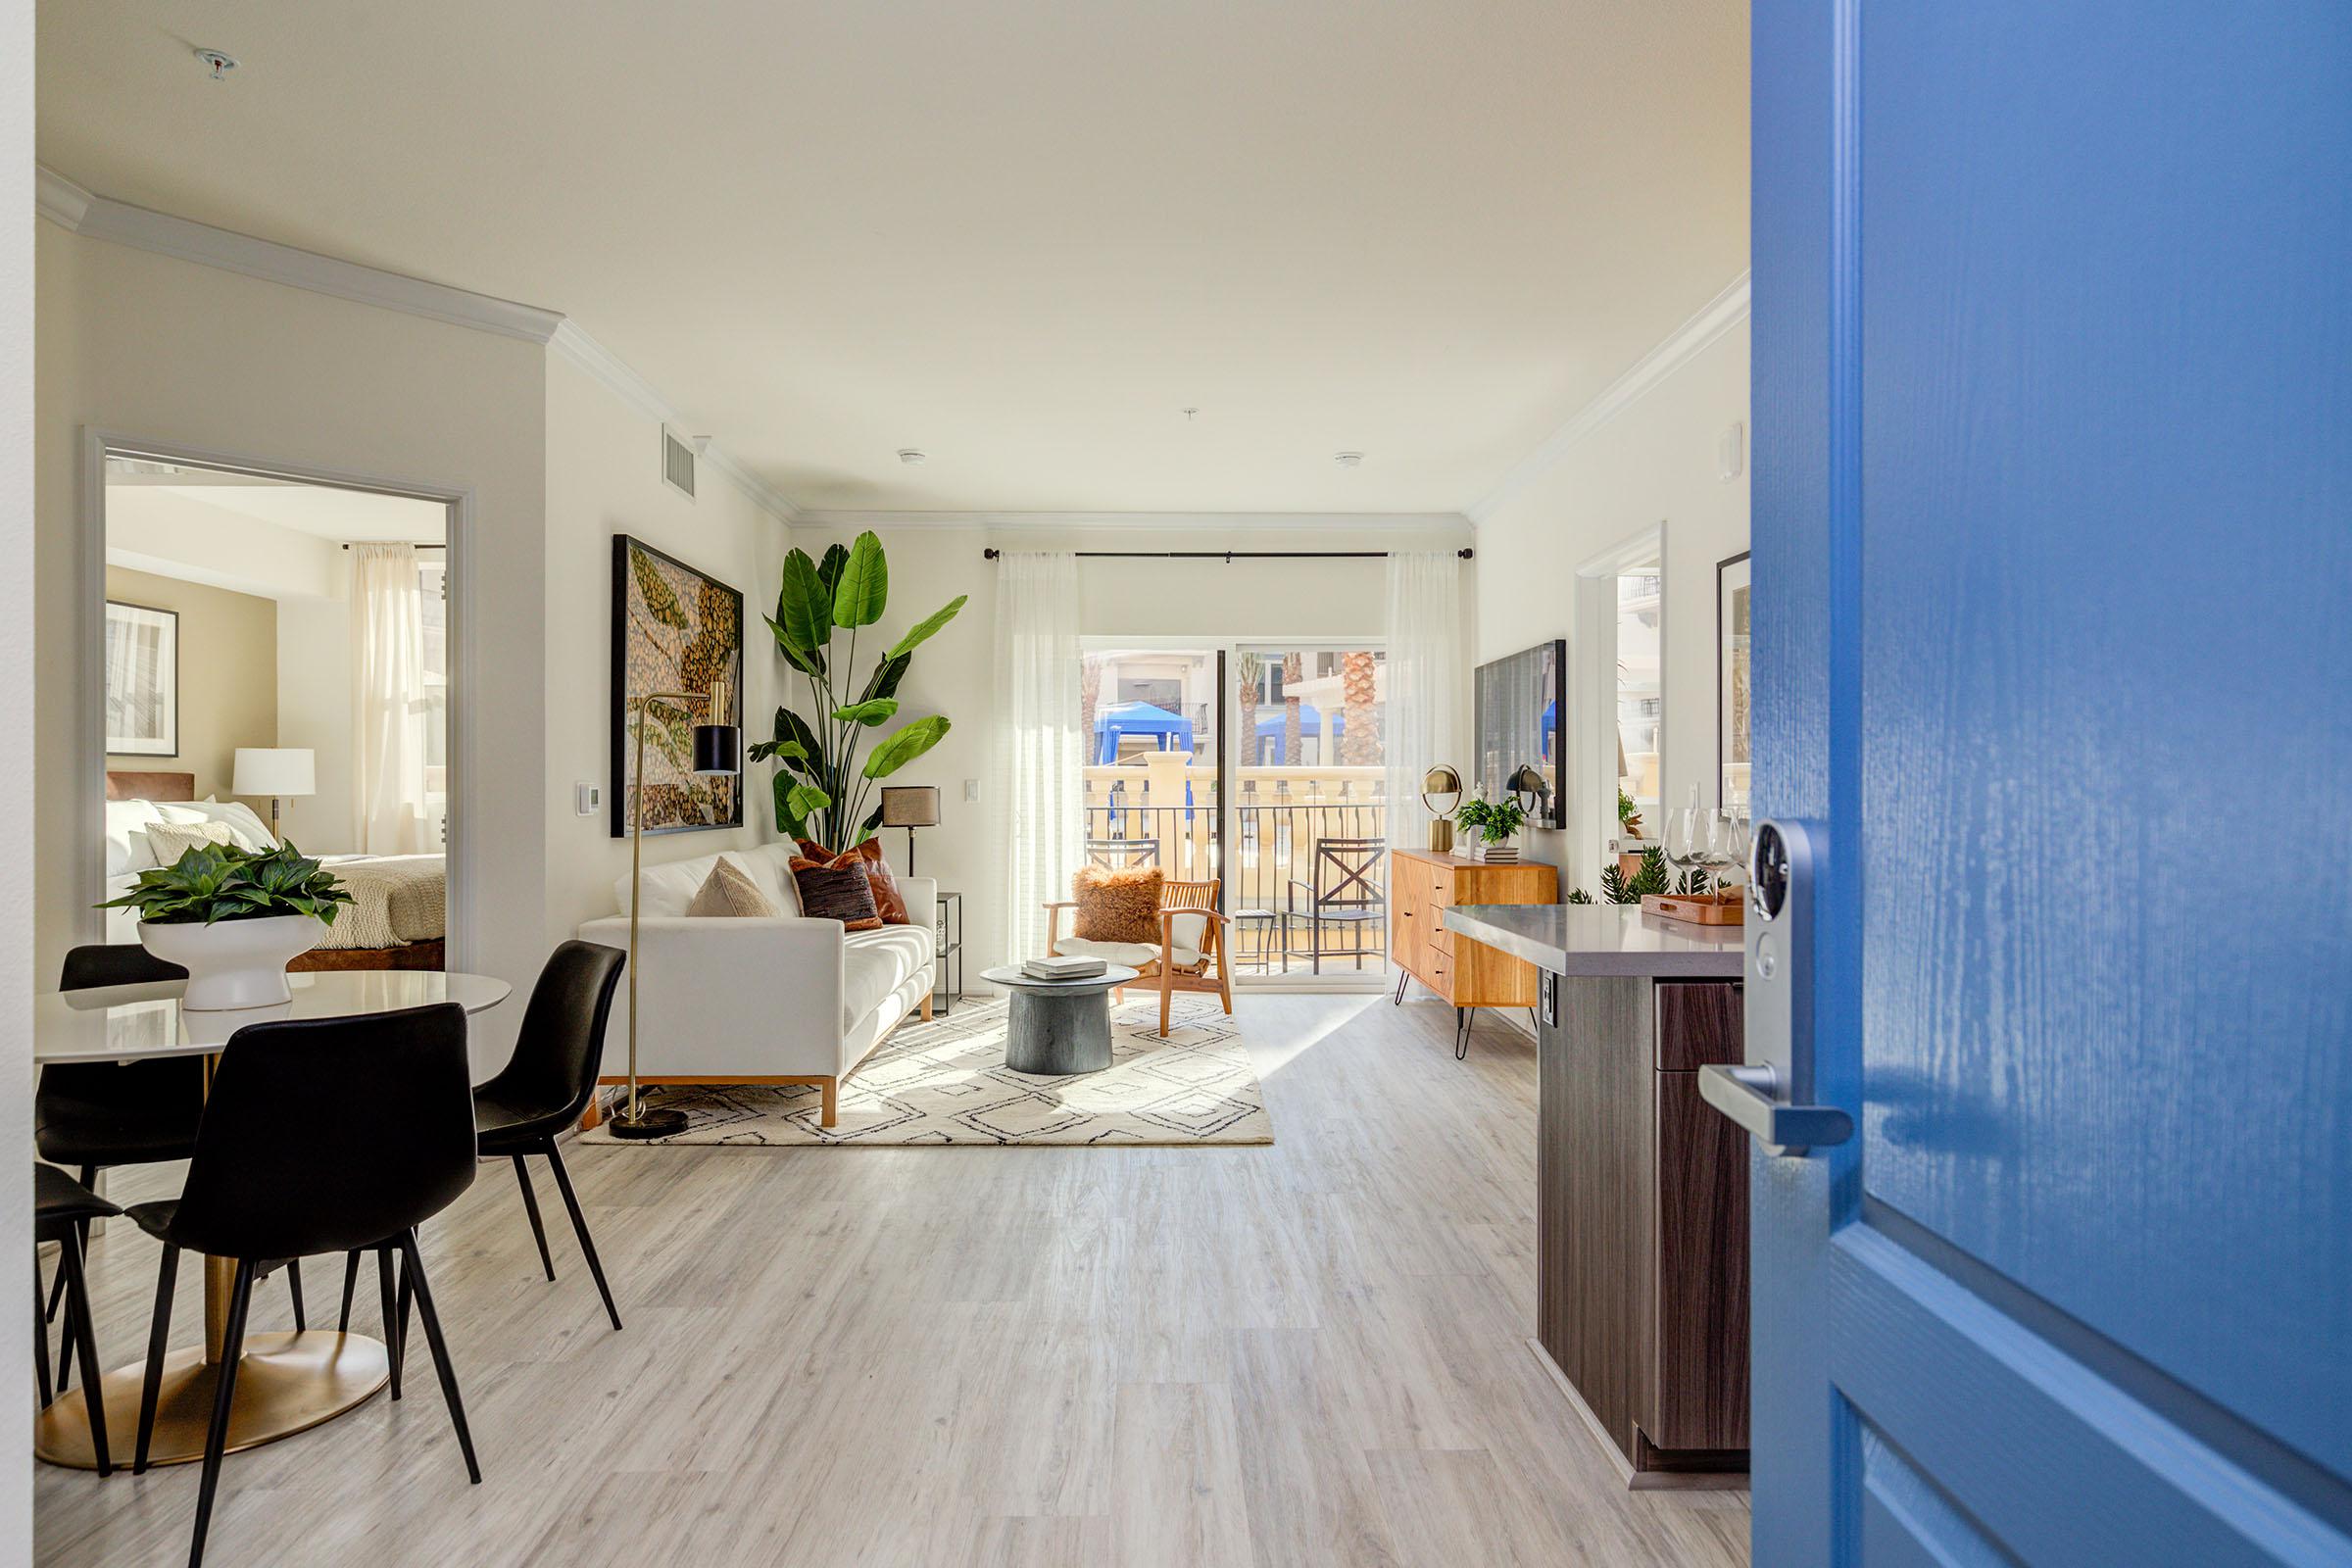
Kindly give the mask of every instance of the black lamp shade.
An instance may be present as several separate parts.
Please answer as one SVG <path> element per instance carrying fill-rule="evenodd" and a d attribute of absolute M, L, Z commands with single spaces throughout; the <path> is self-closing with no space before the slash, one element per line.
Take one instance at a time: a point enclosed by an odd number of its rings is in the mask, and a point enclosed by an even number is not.
<path fill-rule="evenodd" d="M 692 728 L 693 773 L 704 776 L 740 774 L 742 762 L 741 730 L 734 725 L 699 724 Z"/>
<path fill-rule="evenodd" d="M 882 826 L 913 828 L 939 825 L 940 820 L 940 792 L 936 786 L 886 786 L 881 791 Z"/>

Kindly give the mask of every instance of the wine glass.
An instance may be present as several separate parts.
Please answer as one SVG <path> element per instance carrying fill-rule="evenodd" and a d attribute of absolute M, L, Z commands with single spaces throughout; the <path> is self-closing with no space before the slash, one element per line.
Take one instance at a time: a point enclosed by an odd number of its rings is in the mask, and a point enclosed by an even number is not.
<path fill-rule="evenodd" d="M 1698 785 L 1692 784 L 1687 805 L 1668 813 L 1665 828 L 1663 851 L 1666 862 L 1686 877 L 1702 862 L 1700 858 L 1711 835 L 1707 810 L 1700 805 Z"/>
<path fill-rule="evenodd" d="M 1741 879 L 1749 852 L 1749 828 L 1747 816 L 1728 806 L 1711 813 L 1709 842 L 1704 861 L 1717 893 L 1729 897 Z"/>

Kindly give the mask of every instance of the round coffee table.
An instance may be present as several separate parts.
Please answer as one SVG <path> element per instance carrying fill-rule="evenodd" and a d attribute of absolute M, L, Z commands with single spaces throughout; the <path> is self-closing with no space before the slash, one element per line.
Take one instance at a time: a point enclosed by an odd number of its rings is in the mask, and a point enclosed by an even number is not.
<path fill-rule="evenodd" d="M 1071 980 L 1042 980 L 1028 975 L 1017 965 L 984 970 L 982 978 L 1011 991 L 1004 1061 L 1010 1070 L 1037 1075 L 1066 1075 L 1102 1071 L 1112 1065 L 1107 992 L 1139 978 L 1137 969 L 1113 964 L 1102 974 Z"/>

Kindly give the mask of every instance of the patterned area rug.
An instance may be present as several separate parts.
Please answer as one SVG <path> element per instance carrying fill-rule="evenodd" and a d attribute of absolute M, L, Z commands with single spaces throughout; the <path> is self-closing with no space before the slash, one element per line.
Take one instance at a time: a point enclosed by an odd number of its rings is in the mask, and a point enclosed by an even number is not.
<path fill-rule="evenodd" d="M 949 1018 L 904 1025 L 841 1086 L 836 1127 L 819 1126 L 819 1092 L 811 1086 L 660 1087 L 643 1092 L 650 1102 L 686 1111 L 688 1128 L 674 1137 L 627 1146 L 716 1145 L 755 1147 L 960 1145 L 1265 1145 L 1274 1142 L 1261 1088 L 1235 1025 L 1213 999 L 1179 998 L 1168 1039 L 1157 1036 L 1157 995 L 1112 1010 L 1112 1066 L 1102 1072 L 1062 1077 L 1025 1075 L 1004 1067 L 1005 1004 L 1000 1000 L 962 1002 Z M 601 1126 L 580 1136 L 583 1143 L 622 1144 Z"/>

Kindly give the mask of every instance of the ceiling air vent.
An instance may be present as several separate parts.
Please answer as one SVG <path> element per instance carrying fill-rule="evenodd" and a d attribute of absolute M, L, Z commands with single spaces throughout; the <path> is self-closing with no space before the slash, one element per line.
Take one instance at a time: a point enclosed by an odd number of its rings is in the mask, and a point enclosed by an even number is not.
<path fill-rule="evenodd" d="M 697 448 L 664 424 L 662 428 L 662 476 L 665 482 L 692 500 L 696 493 Z"/>

